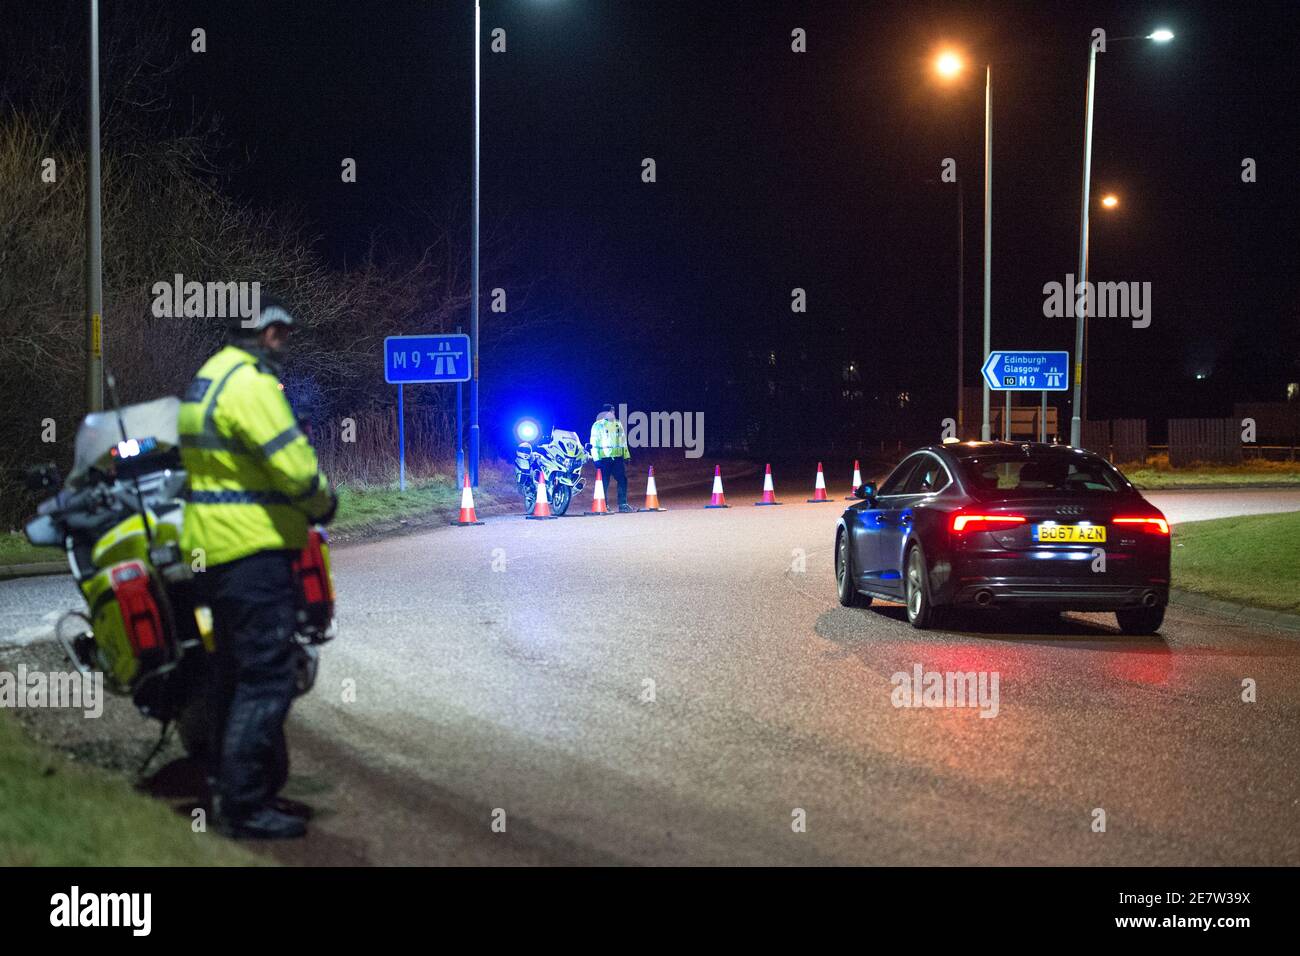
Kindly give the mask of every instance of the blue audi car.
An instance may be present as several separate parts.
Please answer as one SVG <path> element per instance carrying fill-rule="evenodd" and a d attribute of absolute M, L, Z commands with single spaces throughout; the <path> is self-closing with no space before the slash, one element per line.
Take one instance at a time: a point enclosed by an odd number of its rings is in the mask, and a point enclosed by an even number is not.
<path fill-rule="evenodd" d="M 858 500 L 844 511 L 836 526 L 835 567 L 841 605 L 864 608 L 875 598 L 905 603 L 909 622 L 919 629 L 941 626 L 948 611 L 958 608 L 1030 608 L 1048 611 L 1113 611 L 1124 634 L 1153 634 L 1162 626 L 1170 582 L 1170 525 L 1164 516 L 1108 461 L 1092 453 L 1067 446 L 997 441 L 953 443 L 919 449 L 902 460 L 877 488 L 867 483 L 854 491 Z"/>

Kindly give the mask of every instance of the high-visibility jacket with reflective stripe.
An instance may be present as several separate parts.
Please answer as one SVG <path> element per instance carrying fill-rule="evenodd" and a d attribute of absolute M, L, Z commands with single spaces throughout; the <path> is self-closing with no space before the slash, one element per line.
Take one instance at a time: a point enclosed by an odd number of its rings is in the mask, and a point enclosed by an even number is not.
<path fill-rule="evenodd" d="M 621 458 L 630 459 L 630 452 L 626 443 L 623 425 L 616 419 L 597 419 L 592 427 L 590 441 L 593 459 Z"/>
<path fill-rule="evenodd" d="M 203 549 L 207 565 L 220 565 L 264 550 L 301 548 L 306 545 L 308 523 L 322 517 L 330 506 L 330 492 L 310 442 L 300 430 L 277 377 L 251 353 L 229 345 L 210 358 L 197 373 L 183 399 L 179 414 L 181 456 L 191 487 L 183 528 L 182 547 L 188 556 L 196 548 Z"/>

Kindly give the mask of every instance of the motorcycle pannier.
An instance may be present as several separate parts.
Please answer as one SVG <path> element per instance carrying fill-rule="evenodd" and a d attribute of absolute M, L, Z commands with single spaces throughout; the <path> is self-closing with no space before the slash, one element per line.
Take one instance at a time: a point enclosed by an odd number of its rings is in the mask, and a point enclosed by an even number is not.
<path fill-rule="evenodd" d="M 328 536 L 320 527 L 312 527 L 308 533 L 308 543 L 295 559 L 293 566 L 299 597 L 298 618 L 308 631 L 322 636 L 328 630 L 333 620 L 334 595 L 329 564 Z"/>

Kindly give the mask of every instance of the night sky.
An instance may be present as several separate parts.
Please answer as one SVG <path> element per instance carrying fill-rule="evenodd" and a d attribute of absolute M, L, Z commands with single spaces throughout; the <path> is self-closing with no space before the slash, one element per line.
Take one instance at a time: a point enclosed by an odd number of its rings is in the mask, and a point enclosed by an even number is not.
<path fill-rule="evenodd" d="M 938 182 L 942 159 L 954 157 L 965 189 L 966 384 L 978 384 L 982 282 L 983 63 L 992 62 L 994 81 L 993 346 L 1073 349 L 1073 320 L 1042 317 L 1042 285 L 1077 271 L 1085 77 L 1090 30 L 1102 26 L 1112 38 L 1169 27 L 1173 43 L 1119 42 L 1099 57 L 1092 189 L 1121 195 L 1118 212 L 1093 211 L 1091 278 L 1153 283 L 1153 325 L 1140 331 L 1123 320 L 1096 320 L 1090 333 L 1092 417 L 1230 414 L 1232 401 L 1282 398 L 1284 382 L 1300 380 L 1297 292 L 1297 67 L 1300 9 L 1295 3 L 912 3 L 616 2 L 612 0 L 486 0 L 483 5 L 482 229 L 510 253 L 509 282 L 528 284 L 528 307 L 551 317 L 547 343 L 561 348 L 539 368 L 526 351 L 483 357 L 484 390 L 502 406 L 549 389 L 553 412 L 585 429 L 596 403 L 740 414 L 762 399 L 769 350 L 778 352 L 781 403 L 796 414 L 804 407 L 789 375 L 815 378 L 814 389 L 837 390 L 843 361 L 859 362 L 868 399 L 908 391 L 927 434 L 954 408 L 958 186 Z M 168 5 L 181 52 L 194 25 L 208 30 L 208 53 L 185 58 L 173 109 L 218 112 L 229 140 L 230 190 L 250 203 L 299 206 L 318 227 L 322 252 L 336 266 L 357 259 L 374 233 L 420 242 L 430 208 L 467 242 L 472 122 L 473 2 L 314 3 L 177 1 Z M 975 69 L 953 86 L 936 82 L 929 65 L 943 40 L 964 49 Z M 340 183 L 341 157 L 358 159 L 359 183 Z M 790 313 L 790 289 L 807 289 L 808 314 Z M 508 53 L 486 49 L 492 28 L 506 29 Z M 642 157 L 656 159 L 658 183 L 640 182 Z M 807 29 L 808 53 L 790 52 L 793 28 Z M 1242 158 L 1258 161 L 1258 183 L 1241 182 Z M 485 256 L 484 287 L 491 288 L 500 268 Z M 869 419 L 871 411 L 826 409 L 827 414 Z"/>

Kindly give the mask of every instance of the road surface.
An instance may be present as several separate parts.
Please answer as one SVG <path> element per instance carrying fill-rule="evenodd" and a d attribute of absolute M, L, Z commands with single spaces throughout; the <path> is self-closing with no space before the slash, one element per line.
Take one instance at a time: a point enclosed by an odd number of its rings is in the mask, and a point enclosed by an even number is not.
<path fill-rule="evenodd" d="M 288 793 L 315 805 L 319 816 L 308 840 L 267 850 L 284 860 L 350 863 L 943 864 L 1300 864 L 1300 640 L 1281 631 L 1171 609 L 1161 636 L 1122 637 L 1108 615 L 1075 615 L 1049 628 L 1004 617 L 973 619 L 956 631 L 916 632 L 896 604 L 851 611 L 837 605 L 832 570 L 832 527 L 843 502 L 815 506 L 778 481 L 783 508 L 755 508 L 757 479 L 727 487 L 731 510 L 704 510 L 699 492 L 668 497 L 669 512 L 536 522 L 514 517 L 348 547 L 335 554 L 341 638 L 326 649 L 319 684 L 293 711 L 294 776 Z M 893 706 L 891 676 L 922 671 L 983 671 L 1000 679 L 996 717 L 973 708 L 911 709 Z M 73 601 L 66 581 L 45 579 L 0 583 L 0 641 L 39 640 L 50 608 Z M 1159 492 L 1148 496 L 1175 521 L 1231 514 L 1300 509 L 1300 492 Z M 1256 703 L 1241 700 L 1247 678 L 1257 687 Z"/>

